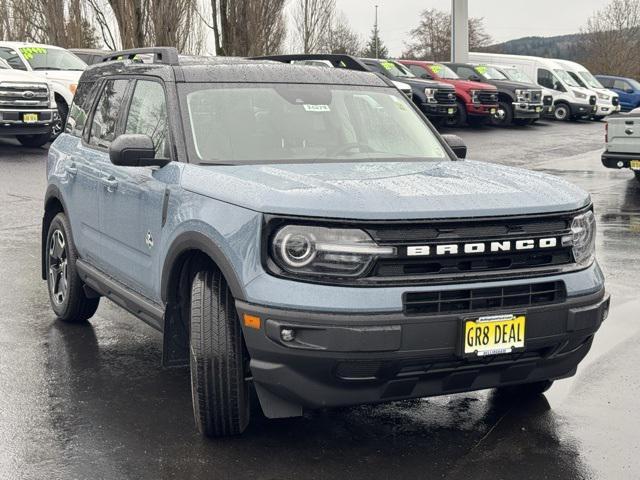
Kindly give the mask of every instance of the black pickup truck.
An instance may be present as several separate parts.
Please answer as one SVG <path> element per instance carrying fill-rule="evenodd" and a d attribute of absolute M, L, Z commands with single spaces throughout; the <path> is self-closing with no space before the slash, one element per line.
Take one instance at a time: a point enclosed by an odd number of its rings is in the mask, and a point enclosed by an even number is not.
<path fill-rule="evenodd" d="M 455 90 L 453 86 L 441 82 L 426 80 L 419 78 L 403 65 L 393 60 L 362 58 L 356 58 L 348 55 L 338 54 L 293 54 L 291 55 L 277 55 L 260 58 L 290 63 L 301 63 L 305 61 L 322 61 L 336 68 L 344 68 L 352 70 L 374 72 L 394 82 L 400 82 L 410 85 L 412 92 L 411 98 L 418 107 L 432 122 L 437 124 L 448 117 L 455 117 L 457 108 Z"/>

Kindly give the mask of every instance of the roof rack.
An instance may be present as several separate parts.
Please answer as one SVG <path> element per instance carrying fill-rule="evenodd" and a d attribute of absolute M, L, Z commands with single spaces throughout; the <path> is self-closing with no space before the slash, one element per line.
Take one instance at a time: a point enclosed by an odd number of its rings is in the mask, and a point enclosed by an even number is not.
<path fill-rule="evenodd" d="M 146 48 L 138 48 L 112 52 L 104 56 L 102 60 L 104 62 L 118 60 L 136 60 L 137 55 L 153 55 L 153 63 L 172 65 L 179 65 L 178 52 L 176 48 L 172 47 L 148 47 Z"/>
<path fill-rule="evenodd" d="M 274 55 L 258 57 L 252 57 L 256 60 L 271 60 L 286 63 L 308 60 L 323 60 L 328 61 L 336 68 L 343 68 L 360 71 L 370 72 L 366 65 L 356 58 L 352 56 L 344 54 L 291 54 L 287 55 Z"/>

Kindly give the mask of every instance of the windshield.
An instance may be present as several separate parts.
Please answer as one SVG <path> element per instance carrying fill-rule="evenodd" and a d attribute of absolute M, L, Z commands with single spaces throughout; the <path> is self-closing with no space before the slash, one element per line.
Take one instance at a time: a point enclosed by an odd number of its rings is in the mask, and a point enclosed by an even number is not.
<path fill-rule="evenodd" d="M 521 70 L 515 67 L 505 67 L 501 70 L 510 80 L 515 81 L 526 83 L 535 84 L 528 75 Z"/>
<path fill-rule="evenodd" d="M 580 71 L 582 72 L 578 72 L 578 74 L 583 81 L 588 87 L 592 88 L 601 89 L 605 87 L 589 72 L 587 71 Z"/>
<path fill-rule="evenodd" d="M 497 69 L 493 67 L 484 65 L 480 65 L 475 67 L 475 71 L 483 76 L 487 79 L 494 80 L 508 80 L 506 76 Z"/>
<path fill-rule="evenodd" d="M 449 159 L 438 139 L 399 91 L 390 88 L 358 87 L 338 85 L 247 84 L 241 87 L 229 84 L 204 84 L 191 83 L 179 85 L 182 102 L 186 105 L 184 119 L 192 143 L 190 148 L 198 163 L 211 164 L 287 163 L 298 162 L 347 161 L 445 160 Z"/>
<path fill-rule="evenodd" d="M 573 87 L 580 87 L 580 85 L 564 70 L 559 69 L 555 69 L 554 71 L 557 76 L 566 84 Z"/>
<path fill-rule="evenodd" d="M 402 77 L 409 78 L 416 76 L 402 65 L 392 61 L 381 61 L 380 64 L 388 73 L 391 77 Z"/>
<path fill-rule="evenodd" d="M 77 70 L 81 71 L 86 68 L 87 64 L 71 53 L 63 49 L 39 47 L 21 47 L 19 49 L 25 59 L 30 65 L 33 70 Z"/>
<path fill-rule="evenodd" d="M 450 79 L 452 80 L 460 78 L 454 71 L 447 66 L 442 64 L 438 64 L 434 63 L 429 65 L 429 67 L 434 74 L 443 79 Z"/>
<path fill-rule="evenodd" d="M 11 68 L 6 61 L 0 58 L 0 69 L 9 69 Z"/>

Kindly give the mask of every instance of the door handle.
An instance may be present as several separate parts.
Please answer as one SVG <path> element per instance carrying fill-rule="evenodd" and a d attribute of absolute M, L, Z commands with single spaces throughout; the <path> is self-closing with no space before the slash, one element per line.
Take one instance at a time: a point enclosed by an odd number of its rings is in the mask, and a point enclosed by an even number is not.
<path fill-rule="evenodd" d="M 75 162 L 70 164 L 65 165 L 64 169 L 68 176 L 73 177 L 77 176 L 78 170 L 76 165 Z"/>
<path fill-rule="evenodd" d="M 109 176 L 102 179 L 102 183 L 104 184 L 108 192 L 113 192 L 117 189 L 118 185 L 118 181 L 113 176 Z"/>
<path fill-rule="evenodd" d="M 632 135 L 634 132 L 635 131 L 631 128 L 627 128 L 626 127 L 625 132 L 628 135 Z"/>

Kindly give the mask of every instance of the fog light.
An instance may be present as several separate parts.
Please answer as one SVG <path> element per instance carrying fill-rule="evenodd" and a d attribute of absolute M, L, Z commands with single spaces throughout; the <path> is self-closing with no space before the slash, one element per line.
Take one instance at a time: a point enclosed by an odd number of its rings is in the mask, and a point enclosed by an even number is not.
<path fill-rule="evenodd" d="M 285 342 L 290 342 L 294 340 L 295 338 L 295 332 L 293 329 L 287 328 L 283 328 L 280 335 L 282 340 Z"/>

